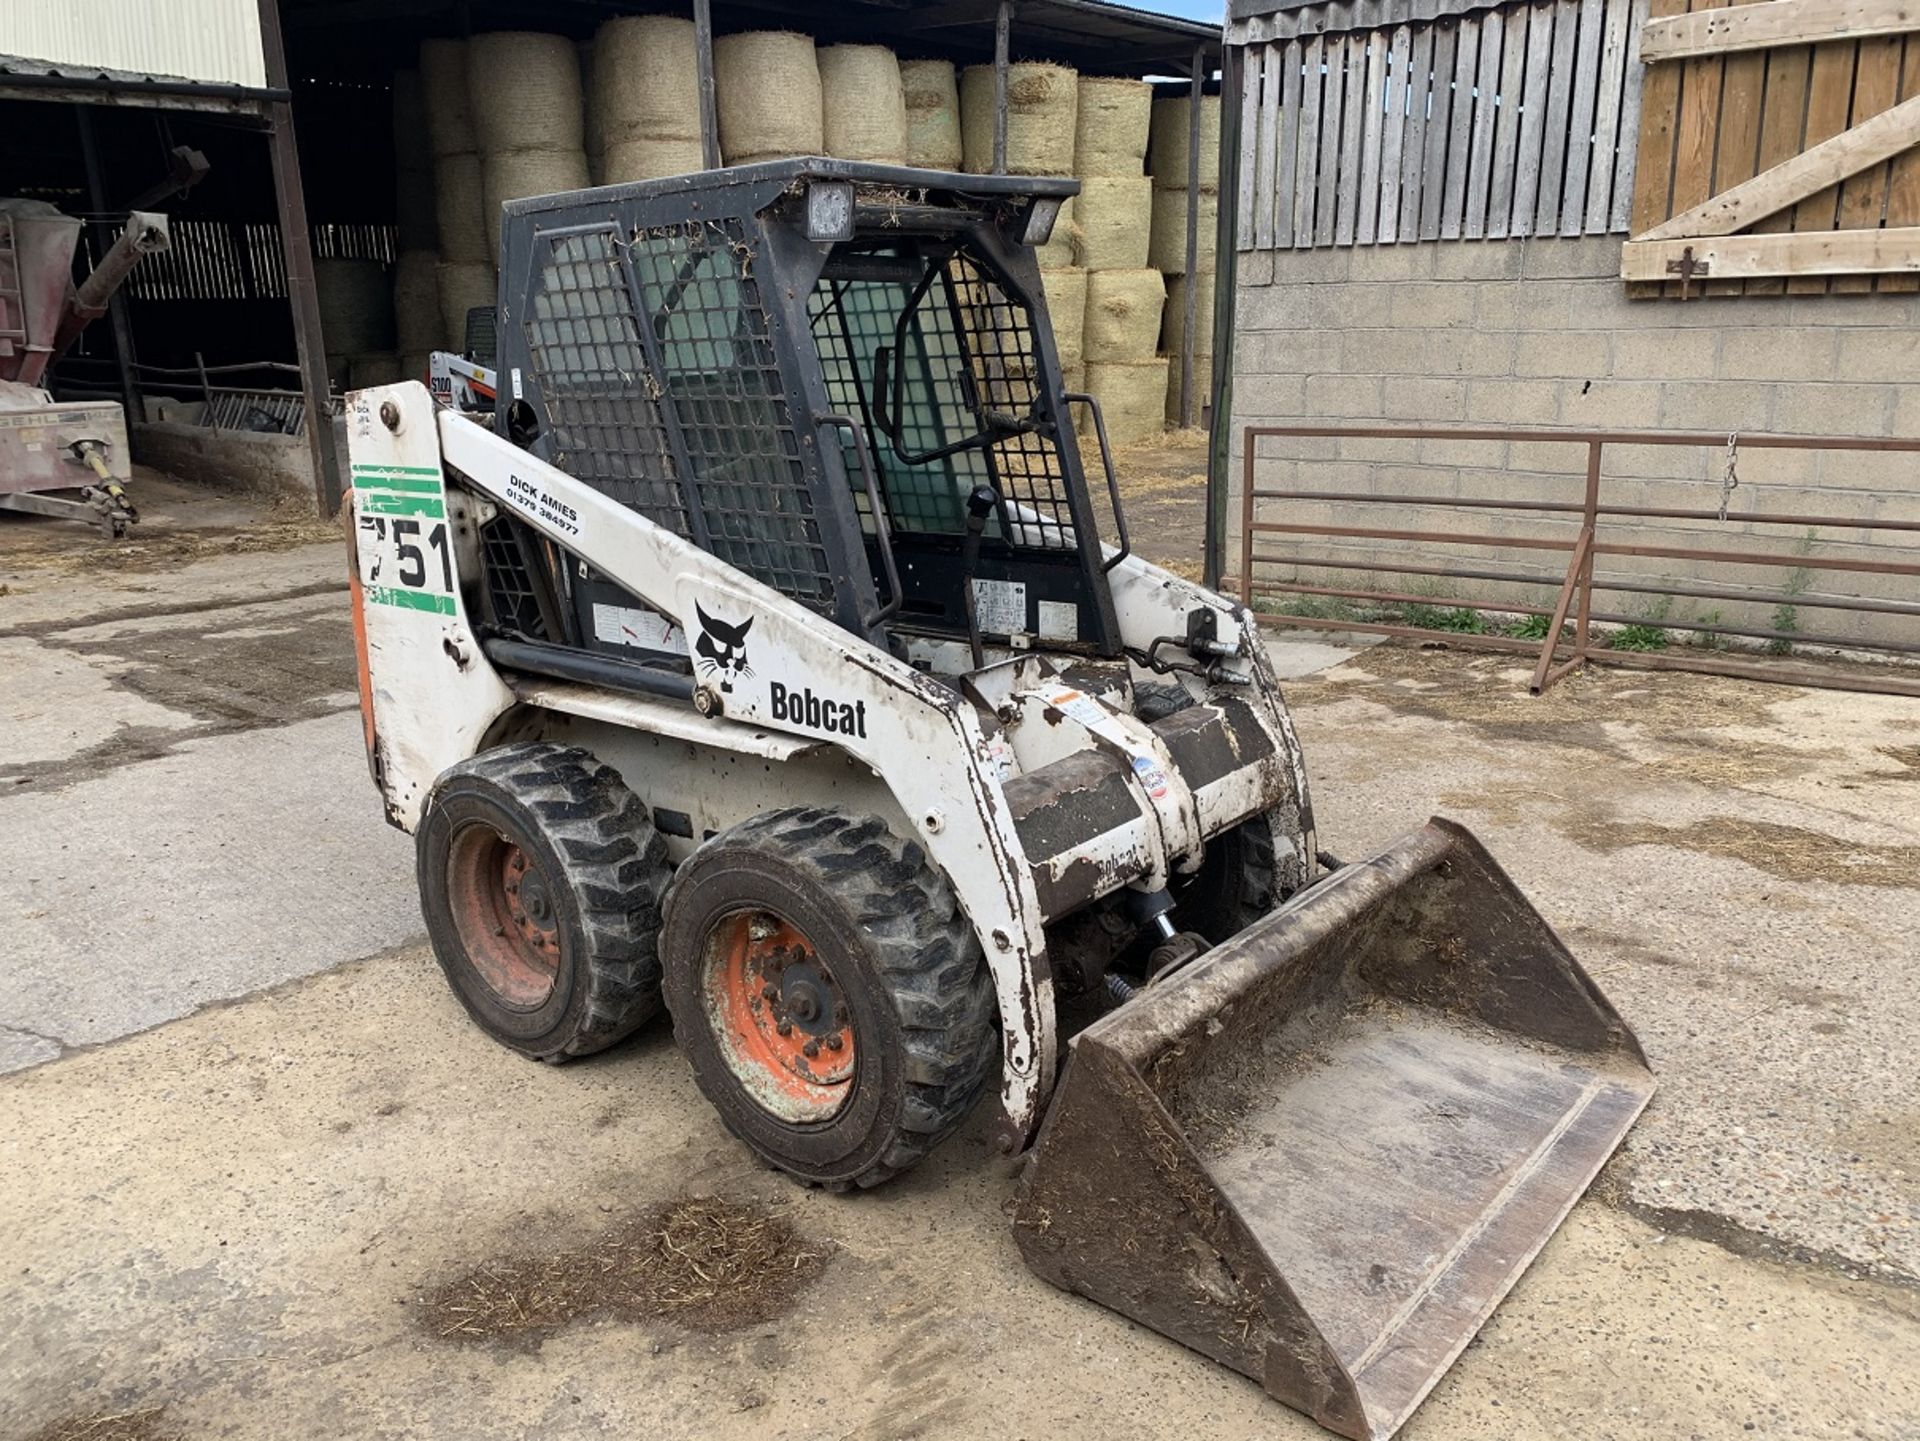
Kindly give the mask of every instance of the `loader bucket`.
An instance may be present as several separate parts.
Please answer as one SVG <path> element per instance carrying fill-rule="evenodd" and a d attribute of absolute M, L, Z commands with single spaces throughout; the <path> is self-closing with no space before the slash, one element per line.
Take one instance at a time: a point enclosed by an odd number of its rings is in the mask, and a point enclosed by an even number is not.
<path fill-rule="evenodd" d="M 1389 1437 L 1427 1394 L 1567 1214 L 1651 1096 L 1655 1082 L 1635 1038 L 1561 942 L 1469 832 L 1438 818 L 1368 861 L 1346 868 L 1079 1033 L 1016 1202 L 1016 1235 L 1027 1264 L 1047 1281 L 1100 1302 L 1255 1379 L 1274 1397 L 1349 1438 Z"/>

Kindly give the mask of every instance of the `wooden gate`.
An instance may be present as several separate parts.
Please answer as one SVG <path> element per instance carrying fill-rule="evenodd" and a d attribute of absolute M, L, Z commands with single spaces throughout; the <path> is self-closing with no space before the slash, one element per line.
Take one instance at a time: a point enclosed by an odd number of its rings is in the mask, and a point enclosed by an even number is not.
<path fill-rule="evenodd" d="M 1920 11 L 1899 0 L 1652 0 L 1640 50 L 1646 65 L 1635 189 L 1621 272 L 1635 297 L 1920 291 L 1920 78 Z"/>

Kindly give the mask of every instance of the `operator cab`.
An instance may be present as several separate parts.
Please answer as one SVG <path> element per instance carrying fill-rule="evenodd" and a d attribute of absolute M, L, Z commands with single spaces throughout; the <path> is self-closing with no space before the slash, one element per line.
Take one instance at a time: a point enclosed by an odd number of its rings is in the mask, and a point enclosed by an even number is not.
<path fill-rule="evenodd" d="M 499 336 L 503 434 L 845 628 L 941 674 L 977 668 L 983 650 L 1042 641 L 1048 649 L 1116 659 L 1120 648 L 1098 532 L 1034 256 L 1075 181 L 940 173 L 806 158 L 515 202 L 508 206 Z M 583 564 L 557 565 L 503 516 L 486 527 L 490 621 L 499 631 L 617 653 L 627 660 L 674 647 L 635 599 Z"/>

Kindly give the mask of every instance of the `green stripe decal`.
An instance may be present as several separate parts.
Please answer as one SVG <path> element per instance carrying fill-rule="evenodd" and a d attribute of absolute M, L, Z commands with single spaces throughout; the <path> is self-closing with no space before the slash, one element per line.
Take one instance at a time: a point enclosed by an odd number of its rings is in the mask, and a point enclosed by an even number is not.
<path fill-rule="evenodd" d="M 373 475 L 423 476 L 438 480 L 441 473 L 438 467 L 428 466 L 416 466 L 355 464 L 350 467 L 354 476 Z"/>
<path fill-rule="evenodd" d="M 375 491 L 362 495 L 358 508 L 362 513 L 372 515 L 419 515 L 434 518 L 444 518 L 445 510 L 443 501 L 437 497 L 410 495 L 391 495 Z"/>
<path fill-rule="evenodd" d="M 451 615 L 455 613 L 454 597 L 449 594 L 378 586 L 366 588 L 365 597 L 371 603 Z"/>
<path fill-rule="evenodd" d="M 371 490 L 383 490 L 419 494 L 439 495 L 442 487 L 437 477 L 433 479 L 365 474 L 356 471 L 353 478 L 356 489 Z"/>

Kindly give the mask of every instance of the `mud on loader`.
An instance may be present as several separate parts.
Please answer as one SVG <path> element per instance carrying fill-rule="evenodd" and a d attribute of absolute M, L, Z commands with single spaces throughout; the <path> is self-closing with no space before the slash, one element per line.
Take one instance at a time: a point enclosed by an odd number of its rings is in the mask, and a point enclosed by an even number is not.
<path fill-rule="evenodd" d="M 665 1010 L 701 1090 L 747 1147 L 806 1184 L 871 1187 L 915 1164 L 956 1127 L 997 1072 L 1001 1146 L 1030 1152 L 1015 1205 L 1017 1240 L 1032 1269 L 1225 1363 L 1346 1436 L 1384 1437 L 1406 1419 L 1558 1224 L 1645 1104 L 1654 1084 L 1634 1037 L 1560 942 L 1468 832 L 1435 820 L 1369 860 L 1321 872 L 1300 749 L 1256 627 L 1246 609 L 1131 554 L 1097 405 L 1064 391 L 1034 256 L 1074 181 L 943 174 L 810 158 L 514 202 L 504 212 L 497 431 L 435 404 L 417 383 L 358 392 L 349 401 L 354 592 L 368 750 L 391 821 L 417 836 L 418 882 L 434 949 L 456 994 L 482 1029 L 525 1055 L 556 1061 L 606 1048 Z M 1088 406 L 1110 511 L 1100 515 L 1068 417 Z M 1062 1010 L 1094 1013 L 1062 1059 Z"/>

